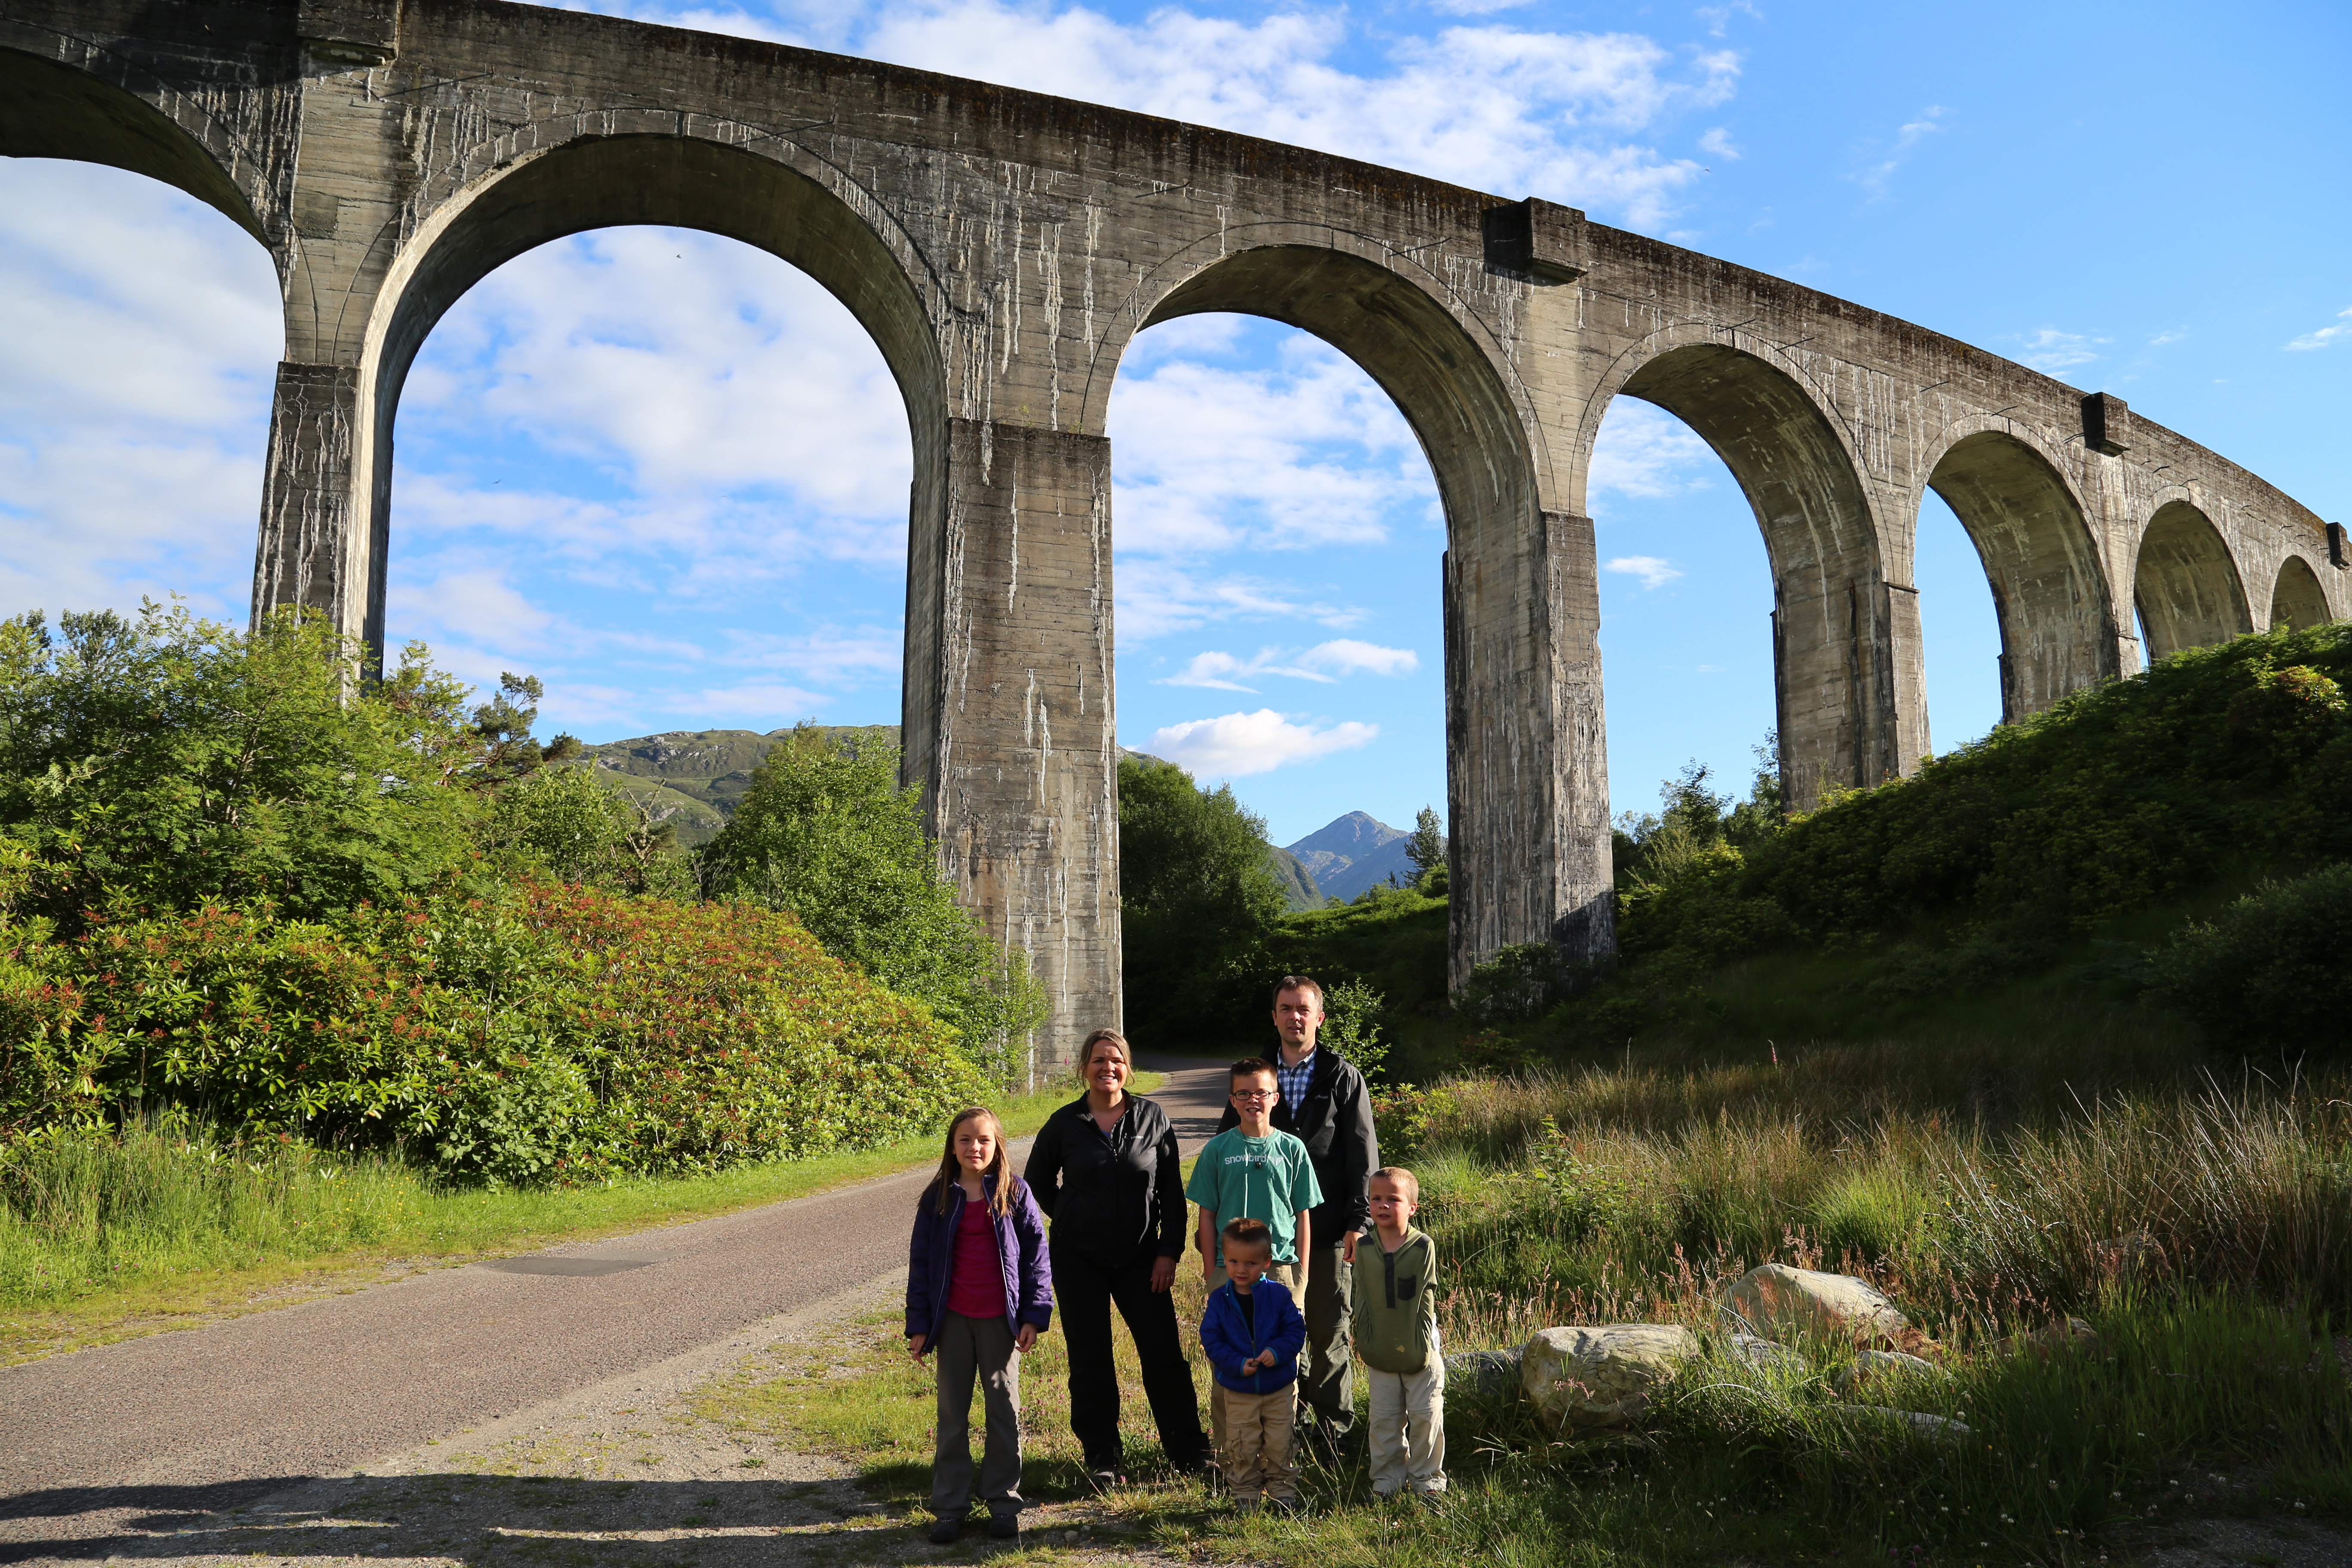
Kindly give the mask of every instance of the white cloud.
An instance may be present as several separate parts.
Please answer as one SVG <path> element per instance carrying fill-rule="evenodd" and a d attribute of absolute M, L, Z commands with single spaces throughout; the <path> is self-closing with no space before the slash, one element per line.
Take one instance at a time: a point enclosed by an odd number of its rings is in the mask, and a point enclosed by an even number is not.
<path fill-rule="evenodd" d="M 1295 655 L 1276 647 L 1265 647 L 1247 660 L 1217 649 L 1198 654 L 1176 675 L 1161 679 L 1158 683 L 1251 692 L 1258 689 L 1241 682 L 1272 675 L 1330 684 L 1346 676 L 1364 673 L 1395 678 L 1416 670 L 1420 661 L 1412 650 L 1387 647 L 1354 639 L 1333 639 Z"/>
<path fill-rule="evenodd" d="M 1897 130 L 1893 145 L 1885 156 L 1861 172 L 1855 178 L 1874 199 L 1887 195 L 1893 177 L 1923 140 L 1948 128 L 1943 122 L 1950 111 L 1941 106 L 1930 105 Z"/>
<path fill-rule="evenodd" d="M 1308 668 L 1325 670 L 1337 677 L 1364 672 L 1387 677 L 1400 677 L 1418 669 L 1419 658 L 1412 650 L 1388 647 L 1354 639 L 1334 639 L 1309 649 L 1299 658 L 1298 664 Z"/>
<path fill-rule="evenodd" d="M 1380 733 L 1378 725 L 1350 721 L 1318 728 L 1313 722 L 1299 723 L 1269 709 L 1188 721 L 1156 730 L 1141 749 L 1174 763 L 1201 778 L 1238 778 L 1368 745 Z"/>
<path fill-rule="evenodd" d="M 277 281 L 266 251 L 222 215 L 157 183 L 110 167 L 47 160 L 0 159 L 0 612 L 135 606 L 140 597 L 184 594 L 196 613 L 240 624 L 247 618 L 271 389 L 284 339 Z"/>
<path fill-rule="evenodd" d="M 2336 324 L 2321 328 L 2289 342 L 2284 347 L 2292 351 L 2307 351 L 2326 348 L 2341 339 L 2352 337 L 2352 308 L 2338 313 Z"/>
<path fill-rule="evenodd" d="M 2149 347 L 2164 346 L 2185 339 L 2189 334 L 2189 330 L 2185 327 L 2163 330 L 2152 337 L 2147 343 Z M 2352 315 L 2352 311 L 2346 314 Z"/>
<path fill-rule="evenodd" d="M 762 488 L 791 496 L 804 511 L 850 516 L 903 515 L 911 458 L 905 414 L 888 369 L 865 330 L 834 298 L 798 269 L 739 242 L 688 230 L 607 228 L 541 247 L 491 274 L 445 317 L 403 399 L 402 423 L 477 435 L 484 426 L 523 437 L 557 454 L 619 468 L 640 494 L 696 498 Z"/>
<path fill-rule="evenodd" d="M 1337 604 L 1279 583 L 1212 567 L 1197 568 L 1149 558 L 1119 561 L 1117 577 L 1117 630 L 1122 647 L 1132 647 L 1169 634 L 1219 621 L 1255 617 L 1291 624 L 1307 622 L 1340 630 L 1362 621 L 1369 613 L 1361 607 Z"/>
<path fill-rule="evenodd" d="M 1610 405 L 1597 437 L 1588 475 L 1588 504 L 1598 510 L 1598 497 L 1611 493 L 1643 498 L 1664 498 L 1708 488 L 1713 471 L 1721 465 L 1712 449 L 1690 426 L 1658 406 L 1627 395 Z"/>
<path fill-rule="evenodd" d="M 1358 73 L 1334 63 L 1352 39 L 1345 11 L 1286 11 L 1250 24 L 1166 7 L 1129 26 L 1082 6 L 1015 5 L 995 0 L 940 0 L 881 11 L 855 37 L 855 53 L 1258 135 L 1509 195 L 1536 194 L 1654 225 L 1699 168 L 1630 142 L 1678 111 L 1724 102 L 1736 89 L 1740 62 L 1730 50 L 1699 54 L 1685 64 L 1654 40 L 1636 34 L 1555 32 L 1500 25 L 1458 26 L 1389 43 L 1387 69 Z M 1461 9 L 1495 9 L 1484 0 L 1467 0 Z"/>
<path fill-rule="evenodd" d="M 1743 156 L 1741 150 L 1731 142 L 1727 129 L 1717 126 L 1706 132 L 1699 139 L 1698 145 L 1702 151 L 1720 159 L 1737 161 Z"/>
<path fill-rule="evenodd" d="M 1113 390 L 1110 426 L 1117 450 L 1113 514 L 1119 549 L 1157 553 L 1193 553 L 1241 548 L 1301 550 L 1383 542 L 1391 510 L 1433 497 L 1433 484 L 1415 437 L 1392 403 L 1358 366 L 1328 346 L 1302 335 L 1292 339 L 1277 371 L 1237 370 L 1183 358 L 1121 374 Z"/>
<path fill-rule="evenodd" d="M 1717 37 L 1726 37 L 1732 16 L 1738 14 L 1758 21 L 1763 20 L 1763 14 L 1748 0 L 1731 0 L 1727 5 L 1699 7 L 1695 14 L 1707 25 L 1710 35 Z"/>
<path fill-rule="evenodd" d="M 2098 350 L 2111 340 L 2045 328 L 2024 339 L 2018 357 L 2022 363 L 2053 374 L 2074 366 L 2094 362 L 2101 357 Z"/>
<path fill-rule="evenodd" d="M 1682 570 L 1665 559 L 1651 556 L 1624 556 L 1612 559 L 1605 563 L 1603 569 L 1608 572 L 1639 577 L 1644 589 L 1654 589 L 1685 575 Z"/>

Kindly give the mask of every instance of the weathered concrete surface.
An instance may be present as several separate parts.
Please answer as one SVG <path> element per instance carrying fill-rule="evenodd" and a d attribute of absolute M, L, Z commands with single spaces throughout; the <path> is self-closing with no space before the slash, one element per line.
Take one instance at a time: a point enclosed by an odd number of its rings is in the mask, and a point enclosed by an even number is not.
<path fill-rule="evenodd" d="M 2253 476 L 2124 407 L 1902 321 L 1529 200 L 1517 201 L 1242 136 L 814 51 L 486 0 L 0 0 L 0 152 L 105 161 L 165 179 L 227 212 L 271 248 L 286 289 L 287 331 L 256 570 L 256 606 L 313 605 L 359 637 L 381 640 L 394 412 L 408 363 L 439 314 L 492 268 L 548 239 L 617 223 L 696 226 L 761 246 L 824 282 L 874 334 L 905 395 L 913 445 L 905 732 L 946 865 L 1003 939 L 1025 945 L 1056 1003 L 1041 1062 L 1119 1015 L 1106 408 L 1123 351 L 1141 327 L 1192 311 L 1253 311 L 1315 331 L 1356 359 L 1396 400 L 1431 459 L 1449 524 L 1445 584 L 1454 977 L 1504 942 L 1549 940 L 1594 958 L 1612 950 L 1595 563 L 1585 491 L 1594 435 L 1620 393 L 1672 409 L 1723 454 L 1755 508 L 1771 562 L 1785 789 L 1793 804 L 1909 772 L 1929 746 L 1912 541 L 1927 488 L 1949 500 L 1979 545 L 2000 609 L 2005 710 L 2020 717 L 2084 684 L 2252 624 L 2249 606 L 2300 622 L 2352 607 L 2320 520 Z"/>

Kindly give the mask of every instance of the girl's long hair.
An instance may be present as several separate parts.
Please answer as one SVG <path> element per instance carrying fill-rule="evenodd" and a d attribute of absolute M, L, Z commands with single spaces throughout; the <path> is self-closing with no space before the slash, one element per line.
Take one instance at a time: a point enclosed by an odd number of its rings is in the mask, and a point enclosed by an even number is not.
<path fill-rule="evenodd" d="M 942 1160 L 931 1184 L 937 1213 L 943 1215 L 950 1211 L 951 1190 L 959 1186 L 961 1168 L 956 1151 L 957 1132 L 965 1122 L 984 1118 L 994 1131 L 994 1146 L 992 1162 L 983 1172 L 983 1179 L 994 1177 L 993 1188 L 985 1200 L 992 1215 L 1000 1217 L 1010 1212 L 1013 1179 L 1003 1129 L 993 1112 L 983 1107 L 969 1107 L 957 1113 L 947 1131 Z"/>

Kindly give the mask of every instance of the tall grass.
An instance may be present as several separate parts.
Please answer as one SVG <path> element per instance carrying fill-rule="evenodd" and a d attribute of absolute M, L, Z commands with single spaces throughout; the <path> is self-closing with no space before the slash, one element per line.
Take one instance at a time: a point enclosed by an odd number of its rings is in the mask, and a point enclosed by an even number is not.
<path fill-rule="evenodd" d="M 235 1147 L 184 1124 L 135 1125 L 116 1139 L 63 1138 L 23 1149 L 0 1167 L 0 1301 L 21 1304 L 56 1300 L 170 1272 L 231 1268 L 273 1259 L 303 1259 L 353 1247 L 379 1245 L 415 1227 L 434 1195 L 416 1173 L 381 1158 L 341 1159 L 301 1145 Z"/>
<path fill-rule="evenodd" d="M 1720 1280 L 1771 1259 L 1875 1274 L 1926 1320 L 1966 1321 L 1997 1334 L 2015 1317 L 2085 1310 L 2126 1281 L 2225 1287 L 2339 1311 L 2352 1309 L 2352 1091 L 2340 1078 L 2194 1081 L 2187 1089 L 2116 1089 L 2090 1100 L 2053 1094 L 2028 1117 L 1997 1121 L 1949 1089 L 1993 1060 L 1880 1080 L 1874 1092 L 1857 1093 L 1850 1079 L 1871 1053 L 1843 1048 L 1818 1058 L 1706 1068 L 1601 1070 L 1442 1084 L 1404 1106 L 1399 1153 L 1425 1166 L 1426 1225 L 1441 1239 L 1465 1304 L 1500 1298 L 1526 1304 L 1526 1315 L 1704 1312 Z"/>
<path fill-rule="evenodd" d="M 247 1289 L 284 1267 L 358 1265 L 389 1257 L 445 1258 L 633 1229 L 787 1198 L 937 1159 L 938 1133 L 929 1132 L 877 1150 L 744 1165 L 712 1176 L 623 1178 L 583 1186 L 492 1190 L 456 1184 L 389 1157 L 337 1155 L 297 1143 L 234 1142 L 192 1118 L 135 1123 L 106 1137 L 55 1134 L 0 1149 L 0 1310 L 103 1319 L 137 1292 L 142 1307 L 167 1310 L 212 1303 L 218 1289 Z M 1061 1086 L 995 1102 L 1009 1135 L 1025 1135 L 1072 1094 Z M 37 1330 L 26 1343 L 55 1349 L 56 1335 Z M 1157 1084 L 1157 1075 L 1138 1075 L 1139 1089 Z"/>

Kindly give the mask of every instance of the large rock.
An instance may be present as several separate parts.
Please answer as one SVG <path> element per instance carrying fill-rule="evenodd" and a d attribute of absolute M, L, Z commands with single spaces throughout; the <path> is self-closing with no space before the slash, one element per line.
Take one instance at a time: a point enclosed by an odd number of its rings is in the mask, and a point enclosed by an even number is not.
<path fill-rule="evenodd" d="M 1768 1264 L 1753 1269 L 1729 1289 L 1721 1306 L 1735 1321 L 1731 1326 L 1776 1341 L 1805 1334 L 1899 1347 L 1910 1334 L 1910 1324 L 1884 1294 L 1867 1281 L 1854 1277 Z"/>
<path fill-rule="evenodd" d="M 1904 1352 L 1865 1349 L 1859 1352 L 1853 1363 L 1834 1374 L 1832 1380 L 1833 1388 L 1845 1390 L 1875 1381 L 1936 1374 L 1939 1369 L 1925 1359 Z"/>
<path fill-rule="evenodd" d="M 1806 1370 L 1806 1362 L 1800 1353 L 1769 1340 L 1746 1332 L 1734 1332 L 1723 1343 L 1728 1358 L 1757 1369 L 1789 1375 L 1801 1375 Z"/>
<path fill-rule="evenodd" d="M 1566 1429 L 1597 1429 L 1626 1426 L 1646 1412 L 1654 1389 L 1675 1376 L 1682 1362 L 1698 1354 L 1699 1343 L 1692 1331 L 1678 1325 L 1630 1324 L 1590 1327 L 1559 1327 L 1542 1330 L 1521 1349 L 1521 1384 L 1528 1398 L 1554 1425 Z"/>

